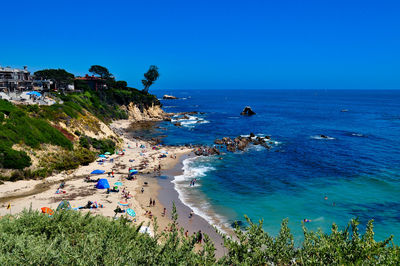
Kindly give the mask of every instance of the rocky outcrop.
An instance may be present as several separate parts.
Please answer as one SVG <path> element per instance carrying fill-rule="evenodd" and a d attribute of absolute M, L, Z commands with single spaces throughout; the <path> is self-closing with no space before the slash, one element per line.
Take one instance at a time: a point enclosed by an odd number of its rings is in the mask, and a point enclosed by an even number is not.
<path fill-rule="evenodd" d="M 249 106 L 246 106 L 240 114 L 241 115 L 245 115 L 249 116 L 257 114 L 252 110 L 253 109 Z"/>
<path fill-rule="evenodd" d="M 268 140 L 269 142 L 270 138 L 269 136 L 263 137 L 256 136 L 252 133 L 250 133 L 249 137 L 245 137 L 239 136 L 233 139 L 226 137 L 219 139 L 214 140 L 214 144 L 219 145 L 225 146 L 228 151 L 233 152 L 237 151 L 238 150 L 242 151 L 246 149 L 247 148 L 249 144 L 265 146 L 264 147 L 268 149 L 272 148 L 268 145 Z"/>
<path fill-rule="evenodd" d="M 170 95 L 165 95 L 164 94 L 163 99 L 169 100 L 178 99 L 177 97 Z"/>
<path fill-rule="evenodd" d="M 130 104 L 126 106 L 122 106 L 121 109 L 125 110 L 129 116 L 129 120 L 138 122 L 147 121 L 161 121 L 170 119 L 170 114 L 166 113 L 162 110 L 160 105 L 153 105 L 149 107 L 145 108 L 141 108 L 137 105 L 135 103 L 131 102 Z"/>

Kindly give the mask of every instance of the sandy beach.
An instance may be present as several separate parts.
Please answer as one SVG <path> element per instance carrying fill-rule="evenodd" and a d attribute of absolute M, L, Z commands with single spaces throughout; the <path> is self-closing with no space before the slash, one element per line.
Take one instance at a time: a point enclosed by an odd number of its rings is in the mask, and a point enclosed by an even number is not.
<path fill-rule="evenodd" d="M 43 207 L 48 207 L 54 210 L 62 200 L 68 200 L 73 208 L 83 207 L 90 201 L 103 206 L 102 208 L 80 209 L 80 211 L 111 217 L 115 216 L 114 211 L 118 205 L 123 209 L 132 208 L 136 213 L 136 217 L 130 217 L 135 224 L 143 223 L 152 227 L 151 216 L 145 215 L 147 211 L 151 211 L 153 217 L 157 217 L 157 221 L 161 230 L 169 224 L 170 220 L 162 214 L 164 207 L 159 203 L 157 197 L 159 188 L 156 177 L 159 172 L 159 167 L 163 170 L 173 168 L 178 161 L 181 155 L 190 153 L 191 149 L 184 147 L 160 147 L 154 148 L 148 141 L 129 139 L 124 136 L 120 136 L 122 140 L 121 148 L 125 155 L 111 154 L 104 163 L 93 162 L 86 166 L 82 166 L 72 171 L 66 171 L 42 180 L 23 180 L 15 182 L 6 182 L 0 186 L 0 217 L 9 214 L 16 214 L 25 209 L 31 208 L 38 211 Z M 95 189 L 96 182 L 86 182 L 85 178 L 89 175 L 91 179 L 106 178 L 112 188 L 117 181 L 123 183 L 119 187 L 119 192 L 112 192 L 108 194 L 106 189 Z M 113 124 L 112 128 L 126 129 L 131 122 L 127 120 L 121 120 Z M 129 168 L 138 169 L 139 173 L 134 176 L 134 180 L 127 180 Z M 93 175 L 89 174 L 96 169 L 105 171 L 105 174 Z M 65 182 L 65 186 L 61 189 L 61 193 L 57 194 L 56 192 L 61 182 Z M 150 197 L 155 200 L 155 206 L 149 206 Z M 122 190 L 132 196 L 126 200 L 123 194 Z M 120 206 L 119 201 L 128 202 L 128 206 Z M 128 214 L 117 214 L 117 217 Z M 165 158 L 159 158 L 165 153 Z M 11 208 L 7 209 L 9 203 Z"/>

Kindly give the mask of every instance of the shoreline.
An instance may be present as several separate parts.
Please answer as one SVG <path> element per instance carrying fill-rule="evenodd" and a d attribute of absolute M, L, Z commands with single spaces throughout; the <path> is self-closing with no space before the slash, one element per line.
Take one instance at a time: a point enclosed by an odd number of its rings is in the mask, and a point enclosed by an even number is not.
<path fill-rule="evenodd" d="M 180 160 L 173 168 L 167 169 L 162 171 L 160 176 L 158 179 L 158 183 L 160 187 L 158 198 L 167 209 L 167 210 L 171 210 L 174 202 L 177 211 L 179 227 L 183 227 L 185 231 L 187 230 L 190 236 L 191 235 L 200 231 L 204 234 L 207 234 L 214 243 L 215 249 L 215 255 L 218 259 L 223 256 L 228 252 L 224 245 L 223 237 L 217 232 L 215 227 L 211 223 L 201 216 L 195 213 L 193 215 L 190 219 L 189 215 L 192 210 L 192 208 L 184 203 L 182 201 L 179 197 L 179 192 L 175 189 L 175 185 L 172 181 L 174 180 L 175 176 L 183 174 L 183 161 L 189 158 L 195 158 L 194 152 L 181 156 Z"/>

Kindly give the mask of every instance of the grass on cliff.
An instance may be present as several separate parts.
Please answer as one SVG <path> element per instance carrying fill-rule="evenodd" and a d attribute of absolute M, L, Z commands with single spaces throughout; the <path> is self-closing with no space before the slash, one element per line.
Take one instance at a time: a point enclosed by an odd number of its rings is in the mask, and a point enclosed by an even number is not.
<path fill-rule="evenodd" d="M 12 149 L 14 144 L 24 144 L 32 148 L 39 148 L 41 144 L 45 143 L 60 146 L 66 149 L 71 150 L 73 146 L 72 142 L 65 137 L 59 130 L 53 127 L 44 119 L 32 117 L 22 108 L 16 106 L 5 100 L 0 100 L 0 168 L 18 169 L 22 169 L 31 165 L 30 157 L 27 155 L 25 151 L 19 151 Z"/>
<path fill-rule="evenodd" d="M 194 236 L 188 238 L 184 237 L 183 229 L 178 230 L 176 222 L 177 216 L 173 208 L 172 215 L 174 221 L 171 225 L 172 231 L 167 233 L 157 234 L 153 237 L 139 233 L 139 226 L 130 223 L 125 219 L 112 220 L 105 217 L 88 214 L 84 215 L 75 211 L 63 211 L 57 212 L 51 217 L 35 211 L 25 211 L 17 216 L 6 216 L 0 219 L 0 265 L 23 265 L 27 264 L 42 265 L 292 265 L 296 264 L 301 265 L 400 265 L 400 248 L 392 243 L 390 238 L 381 242 L 375 242 L 372 221 L 368 223 L 365 234 L 361 234 L 358 229 L 358 220 L 352 220 L 344 230 L 339 231 L 337 225 L 332 225 L 332 233 L 312 232 L 304 228 L 304 241 L 300 247 L 294 247 L 293 236 L 287 226 L 287 220 L 283 220 L 279 234 L 275 237 L 271 237 L 262 228 L 262 223 L 254 224 L 249 221 L 249 226 L 243 231 L 238 228 L 235 230 L 236 240 L 224 236 L 224 244 L 227 251 L 223 257 L 217 260 L 214 255 L 214 244 L 204 235 L 203 250 L 194 249 L 196 240 Z"/>

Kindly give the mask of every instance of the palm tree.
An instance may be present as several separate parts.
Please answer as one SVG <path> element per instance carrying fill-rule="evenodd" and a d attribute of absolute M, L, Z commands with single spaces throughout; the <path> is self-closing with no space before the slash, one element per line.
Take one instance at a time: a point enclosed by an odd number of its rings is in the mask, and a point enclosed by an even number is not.
<path fill-rule="evenodd" d="M 142 84 L 144 85 L 144 89 L 142 90 L 144 93 L 148 93 L 149 88 L 159 77 L 158 67 L 154 65 L 151 65 L 149 69 L 144 75 L 145 79 L 142 80 Z"/>

